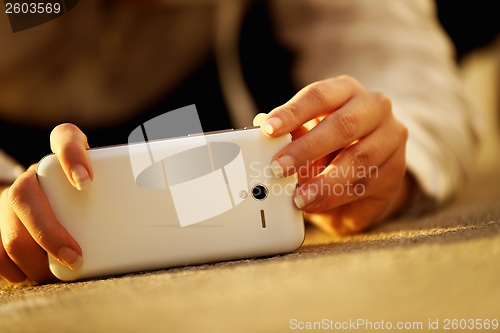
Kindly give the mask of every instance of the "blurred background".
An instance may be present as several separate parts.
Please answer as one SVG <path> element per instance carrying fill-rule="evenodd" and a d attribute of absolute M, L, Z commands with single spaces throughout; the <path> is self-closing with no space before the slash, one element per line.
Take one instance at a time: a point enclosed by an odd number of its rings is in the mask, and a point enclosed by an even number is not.
<path fill-rule="evenodd" d="M 222 96 L 216 60 L 212 57 L 201 63 L 209 50 L 207 44 L 192 52 L 195 56 L 177 59 L 168 55 L 174 47 L 193 48 L 181 40 L 168 38 L 158 27 L 183 31 L 186 36 L 209 40 L 207 32 L 210 23 L 202 20 L 203 12 L 188 16 L 177 8 L 177 20 L 157 7 L 150 8 L 139 1 L 130 0 L 80 1 L 77 11 L 102 12 L 102 16 L 90 21 L 88 14 L 77 16 L 74 10 L 63 16 L 73 18 L 58 34 L 48 32 L 57 27 L 58 19 L 13 35 L 4 17 L 0 18 L 1 37 L 16 47 L 23 43 L 30 44 L 31 56 L 44 65 L 42 70 L 36 70 L 23 63 L 15 69 L 3 65 L 3 59 L 22 59 L 9 47 L 5 47 L 0 54 L 1 83 L 0 100 L 7 111 L 10 99 L 24 100 L 26 110 L 10 110 L 11 113 L 24 114 L 23 123 L 33 123 L 33 127 L 18 127 L 18 116 L 0 120 L 0 140 L 4 151 L 15 157 L 26 167 L 35 162 L 50 151 L 47 139 L 51 129 L 60 122 L 50 121 L 49 114 L 57 113 L 56 108 L 63 109 L 67 114 L 63 121 L 78 123 L 88 135 L 92 147 L 124 143 L 129 133 L 136 125 L 164 112 L 196 102 L 205 132 L 233 127 L 226 116 L 228 101 Z M 456 59 L 472 100 L 485 119 L 483 135 L 487 138 L 494 137 L 498 128 L 499 54 L 499 22 L 494 2 L 478 1 L 473 3 L 437 0 L 438 18 L 456 47 Z M 273 23 L 268 14 L 267 1 L 252 1 L 244 17 L 238 46 L 244 79 L 254 100 L 256 110 L 267 112 L 288 100 L 296 90 L 290 77 L 291 54 L 279 45 L 273 33 Z M 132 19 L 129 12 L 116 10 L 118 2 L 147 14 L 148 22 Z M 94 115 L 104 125 L 112 123 L 114 134 L 107 128 L 101 130 L 87 120 L 83 114 Z M 51 35 L 54 52 L 40 54 L 36 44 L 42 44 Z M 122 41 L 107 25 L 111 19 L 116 26 L 126 32 Z M 29 149 L 19 149 L 20 144 L 11 137 L 27 137 L 31 143 Z M 97 67 L 85 62 L 94 59 L 97 52 L 101 52 L 103 66 Z M 43 95 L 45 90 L 58 92 L 58 98 Z M 121 124 L 117 121 L 117 112 L 126 113 Z M 134 82 L 134 77 L 149 78 L 148 82 Z M 75 59 L 71 67 L 60 66 L 69 60 Z M 194 74 L 187 75 L 187 67 L 197 68 Z M 31 91 L 23 96 L 17 96 L 20 90 Z M 155 56 L 144 55 L 141 46 Z M 146 110 L 140 117 L 135 109 L 141 109 Z M 149 62 L 160 64 L 156 66 L 142 65 Z M 124 67 L 128 69 L 125 74 L 119 69 Z M 38 108 L 48 112 L 33 112 Z M 16 84 L 24 86 L 16 91 Z M 162 82 L 166 76 L 171 82 Z M 71 76 L 73 80 L 63 80 Z M 184 77 L 182 83 L 178 77 Z"/>
<path fill-rule="evenodd" d="M 439 20 L 456 47 L 456 60 L 459 65 L 467 91 L 475 107 L 482 115 L 484 120 L 483 127 L 483 144 L 478 159 L 478 173 L 493 166 L 499 151 L 500 141 L 499 131 L 500 127 L 500 23 L 498 16 L 497 2 L 491 1 L 458 1 L 436 0 Z"/>

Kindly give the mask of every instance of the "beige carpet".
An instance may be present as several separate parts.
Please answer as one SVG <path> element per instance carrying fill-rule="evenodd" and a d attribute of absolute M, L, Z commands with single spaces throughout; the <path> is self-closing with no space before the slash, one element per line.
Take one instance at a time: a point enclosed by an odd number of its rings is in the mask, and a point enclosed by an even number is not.
<path fill-rule="evenodd" d="M 158 271 L 80 282 L 27 287 L 0 291 L 0 332 L 139 332 L 150 331 L 173 332 L 280 332 L 316 321 L 333 326 L 369 320 L 372 325 L 420 325 L 425 329 L 437 320 L 440 328 L 444 327 L 446 319 L 500 319 L 500 173 L 500 163 L 496 162 L 476 177 L 451 204 L 432 214 L 419 219 L 403 219 L 391 222 L 363 234 L 342 238 L 332 237 L 309 227 L 305 244 L 296 252 L 288 255 Z M 366 326 L 361 325 L 358 330 L 366 330 Z"/>

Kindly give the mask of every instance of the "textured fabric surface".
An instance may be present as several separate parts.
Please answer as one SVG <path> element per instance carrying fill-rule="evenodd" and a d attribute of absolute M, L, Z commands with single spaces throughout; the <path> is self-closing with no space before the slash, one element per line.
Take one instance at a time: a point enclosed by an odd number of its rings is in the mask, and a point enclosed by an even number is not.
<path fill-rule="evenodd" d="M 300 322 L 330 320 L 335 323 L 361 319 L 377 322 L 422 322 L 424 332 L 429 322 L 437 320 L 442 330 L 445 319 L 500 318 L 500 200 L 499 157 L 479 172 L 453 202 L 432 214 L 418 218 L 395 220 L 362 234 L 340 238 L 327 235 L 314 228 L 308 228 L 305 244 L 294 253 L 286 255 L 180 268 L 77 282 L 3 289 L 0 293 L 0 332 L 212 332 L 289 332 L 293 318 Z"/>

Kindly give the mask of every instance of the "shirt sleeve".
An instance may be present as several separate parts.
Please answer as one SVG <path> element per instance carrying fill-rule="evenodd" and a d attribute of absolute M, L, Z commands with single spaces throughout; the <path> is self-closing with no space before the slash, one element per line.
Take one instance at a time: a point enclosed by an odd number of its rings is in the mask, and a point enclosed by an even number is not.
<path fill-rule="evenodd" d="M 19 176 L 25 171 L 25 168 L 11 157 L 7 155 L 4 151 L 0 149 L 0 184 L 9 184 L 13 182 Z"/>
<path fill-rule="evenodd" d="M 278 39 L 293 52 L 295 59 L 292 76 L 295 84 L 300 87 L 315 81 L 344 74 L 354 77 L 368 89 L 381 92 L 389 96 L 392 100 L 393 112 L 397 119 L 406 125 L 410 132 L 406 150 L 407 168 L 415 179 L 425 197 L 432 199 L 436 203 L 441 203 L 451 197 L 464 182 L 471 171 L 477 146 L 480 122 L 465 95 L 454 59 L 453 47 L 438 22 L 434 3 L 429 0 L 396 1 L 390 0 L 275 0 L 271 7 L 276 18 L 275 28 Z"/>

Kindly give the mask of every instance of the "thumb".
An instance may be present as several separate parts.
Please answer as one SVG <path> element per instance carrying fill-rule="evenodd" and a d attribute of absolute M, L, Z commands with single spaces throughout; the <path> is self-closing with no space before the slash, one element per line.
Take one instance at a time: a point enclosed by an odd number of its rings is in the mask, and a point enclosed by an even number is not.
<path fill-rule="evenodd" d="M 86 135 L 76 126 L 70 123 L 66 123 L 57 126 L 51 131 L 50 139 L 51 149 L 58 159 L 61 165 L 63 170 L 71 184 L 79 190 L 83 190 L 89 186 L 93 178 L 93 173 L 89 157 L 86 150 L 89 148 Z"/>

